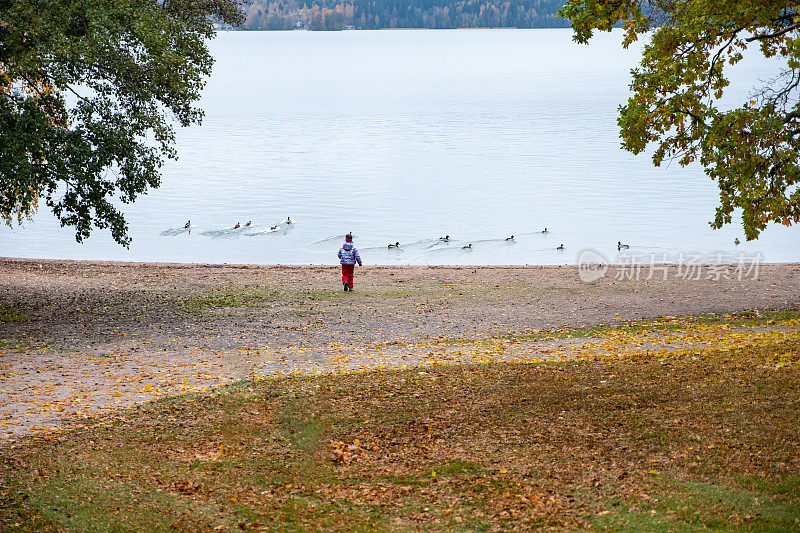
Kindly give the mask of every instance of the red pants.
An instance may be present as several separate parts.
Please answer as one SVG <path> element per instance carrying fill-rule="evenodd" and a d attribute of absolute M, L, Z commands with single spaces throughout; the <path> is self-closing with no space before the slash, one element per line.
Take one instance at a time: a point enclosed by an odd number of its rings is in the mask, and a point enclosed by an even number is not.
<path fill-rule="evenodd" d="M 342 264 L 342 283 L 348 285 L 348 288 L 353 288 L 354 278 L 354 269 L 355 265 L 350 265 Z"/>

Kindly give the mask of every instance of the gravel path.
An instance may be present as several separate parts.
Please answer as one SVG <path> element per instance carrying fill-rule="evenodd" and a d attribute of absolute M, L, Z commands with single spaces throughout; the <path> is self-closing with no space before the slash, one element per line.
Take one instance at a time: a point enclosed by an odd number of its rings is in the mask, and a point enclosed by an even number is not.
<path fill-rule="evenodd" d="M 356 270 L 356 293 L 342 293 L 336 267 L 158 264 L 0 259 L 0 313 L 13 307 L 28 320 L 0 323 L 0 439 L 12 438 L 39 429 L 74 423 L 100 412 L 165 395 L 212 386 L 258 374 L 321 371 L 421 363 L 427 359 L 458 360 L 475 356 L 474 344 L 485 338 L 563 328 L 580 328 L 659 317 L 763 309 L 800 309 L 800 264 L 761 264 L 757 279 L 684 279 L 673 266 L 647 280 L 649 271 L 644 267 L 638 280 L 630 279 L 632 272 L 610 268 L 605 277 L 589 285 L 580 281 L 576 267 L 367 267 Z M 519 348 L 527 357 L 544 356 L 590 341 L 577 339 L 540 339 Z M 442 349 L 454 340 L 472 343 L 470 350 Z"/>

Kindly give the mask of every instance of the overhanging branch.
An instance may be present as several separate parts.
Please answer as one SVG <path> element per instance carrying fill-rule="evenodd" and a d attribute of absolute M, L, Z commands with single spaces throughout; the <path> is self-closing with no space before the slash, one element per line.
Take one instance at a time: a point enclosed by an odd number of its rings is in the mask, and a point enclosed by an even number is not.
<path fill-rule="evenodd" d="M 761 40 L 768 39 L 780 36 L 785 34 L 796 29 L 800 28 L 800 22 L 790 25 L 776 32 L 769 34 L 754 35 L 754 36 L 745 39 L 746 42 L 751 42 L 757 40 Z"/>

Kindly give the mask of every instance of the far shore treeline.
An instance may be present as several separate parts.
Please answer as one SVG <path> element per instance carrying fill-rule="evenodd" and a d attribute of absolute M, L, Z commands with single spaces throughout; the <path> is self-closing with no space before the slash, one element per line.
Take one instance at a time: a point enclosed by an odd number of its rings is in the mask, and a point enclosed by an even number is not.
<path fill-rule="evenodd" d="M 570 21 L 555 14 L 565 4 L 564 0 L 457 0 L 408 0 L 401 2 L 397 0 L 353 0 L 349 2 L 338 0 L 253 0 L 244 7 L 245 21 L 242 28 L 248 30 L 288 30 L 297 29 L 320 30 L 408 28 L 497 28 L 501 27 L 534 28 L 569 27 Z"/>

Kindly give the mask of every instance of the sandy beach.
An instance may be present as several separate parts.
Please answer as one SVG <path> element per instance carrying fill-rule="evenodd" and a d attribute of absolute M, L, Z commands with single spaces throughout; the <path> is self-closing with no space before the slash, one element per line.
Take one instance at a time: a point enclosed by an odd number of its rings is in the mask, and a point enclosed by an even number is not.
<path fill-rule="evenodd" d="M 662 318 L 715 313 L 800 309 L 800 264 L 764 264 L 740 280 L 734 272 L 700 272 L 700 280 L 673 265 L 652 273 L 645 267 L 638 274 L 612 266 L 603 278 L 589 284 L 580 281 L 576 267 L 454 267 L 365 267 L 356 270 L 356 293 L 342 293 L 337 267 L 126 263 L 13 259 L 0 259 L 0 301 L 9 319 L 0 322 L 0 421 L 4 440 L 36 430 L 77 423 L 97 413 L 180 392 L 201 389 L 249 377 L 297 372 L 308 373 L 379 367 L 410 366 L 429 360 L 474 358 L 475 351 L 451 349 L 447 346 L 481 343 L 510 336 L 540 335 L 508 352 L 508 357 L 552 357 L 587 340 L 547 336 L 550 332 Z"/>

